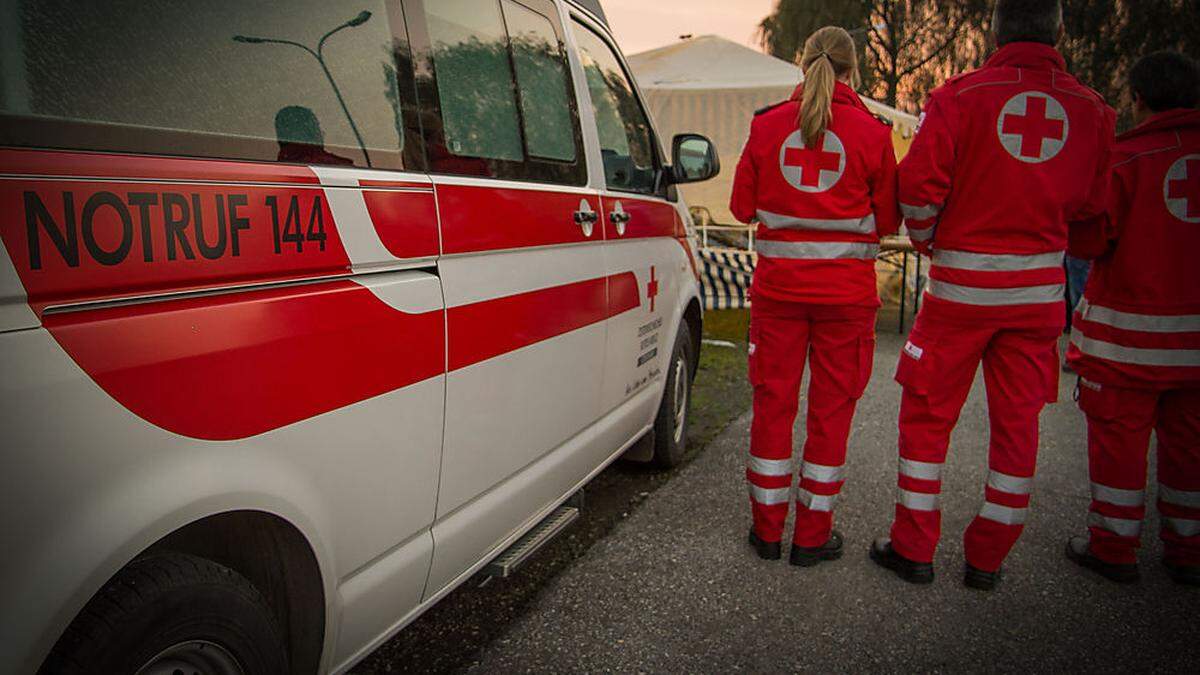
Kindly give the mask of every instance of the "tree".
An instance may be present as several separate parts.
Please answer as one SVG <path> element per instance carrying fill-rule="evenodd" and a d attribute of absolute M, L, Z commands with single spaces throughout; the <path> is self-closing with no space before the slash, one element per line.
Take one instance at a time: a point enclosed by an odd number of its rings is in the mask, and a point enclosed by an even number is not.
<path fill-rule="evenodd" d="M 805 37 L 823 25 L 838 25 L 850 30 L 860 45 L 864 92 L 895 107 L 915 112 L 929 91 L 954 74 L 981 65 L 992 48 L 990 14 L 994 0 L 780 0 L 774 12 L 760 23 L 760 40 L 770 54 L 794 62 L 800 55 Z M 1064 0 L 1065 38 L 1059 45 L 1071 71 L 1121 109 L 1126 102 L 1124 79 L 1137 58 L 1160 49 L 1173 49 L 1195 57 L 1200 56 L 1200 3 L 1195 0 Z M 1128 125 L 1128 114 L 1121 120 Z"/>
<path fill-rule="evenodd" d="M 916 109 L 928 84 L 940 75 L 976 62 L 985 50 L 981 25 L 987 16 L 989 3 L 984 0 L 781 0 L 773 13 L 760 24 L 760 40 L 769 53 L 789 61 L 797 61 L 802 52 L 804 39 L 820 26 L 839 25 L 851 32 L 860 46 L 861 66 L 865 91 L 894 107 Z"/>

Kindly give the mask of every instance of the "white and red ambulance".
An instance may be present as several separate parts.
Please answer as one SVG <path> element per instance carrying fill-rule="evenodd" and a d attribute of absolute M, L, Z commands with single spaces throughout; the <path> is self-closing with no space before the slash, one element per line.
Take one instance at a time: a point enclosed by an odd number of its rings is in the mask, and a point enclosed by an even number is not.
<path fill-rule="evenodd" d="M 702 323 L 688 214 L 673 184 L 706 179 L 720 170 L 712 144 L 693 134 L 677 137 L 667 158 L 597 3 L 559 0 L 135 1 L 0 1 L 0 497 L 0 673 L 342 672 L 465 580 L 504 557 L 503 570 L 569 517 L 562 505 L 623 452 L 668 466 L 680 460 Z"/>

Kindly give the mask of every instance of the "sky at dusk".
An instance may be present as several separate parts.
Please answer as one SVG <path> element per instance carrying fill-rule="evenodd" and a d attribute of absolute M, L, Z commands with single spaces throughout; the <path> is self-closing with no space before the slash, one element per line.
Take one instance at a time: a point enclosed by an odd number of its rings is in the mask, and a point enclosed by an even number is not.
<path fill-rule="evenodd" d="M 777 0 L 601 0 L 610 22 L 610 26 L 623 51 L 628 55 L 673 43 L 683 34 L 705 35 L 717 34 L 741 44 L 759 48 L 754 38 L 757 25 L 772 11 Z"/>

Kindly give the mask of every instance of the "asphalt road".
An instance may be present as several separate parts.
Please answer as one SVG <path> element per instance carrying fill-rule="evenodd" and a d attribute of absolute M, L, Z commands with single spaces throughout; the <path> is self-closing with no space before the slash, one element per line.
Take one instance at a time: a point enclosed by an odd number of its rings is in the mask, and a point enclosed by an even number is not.
<path fill-rule="evenodd" d="M 932 587 L 908 586 L 867 561 L 868 541 L 887 532 L 894 498 L 899 387 L 890 378 L 902 338 L 881 333 L 874 378 L 856 416 L 848 463 L 848 481 L 836 516 L 848 546 L 844 559 L 807 570 L 757 559 L 745 543 L 749 517 L 743 471 L 750 416 L 744 414 L 675 477 L 642 500 L 639 507 L 569 567 L 543 580 L 536 594 L 492 629 L 488 640 L 465 653 L 449 640 L 438 648 L 459 653 L 454 665 L 483 672 L 982 671 L 1195 672 L 1200 661 L 1200 592 L 1172 585 L 1158 565 L 1157 522 L 1148 523 L 1141 584 L 1122 588 L 1095 577 L 1063 560 L 1064 538 L 1081 532 L 1088 502 L 1083 420 L 1071 400 L 1074 378 L 1063 378 L 1060 403 L 1044 412 L 1041 452 L 1032 513 L 1024 536 L 1005 565 L 1007 576 L 1000 590 L 988 594 L 963 588 L 961 533 L 982 502 L 988 436 L 982 382 L 978 380 L 955 434 L 943 483 L 944 539 L 936 561 L 938 576 Z M 398 670 L 415 664 L 395 653 Z"/>

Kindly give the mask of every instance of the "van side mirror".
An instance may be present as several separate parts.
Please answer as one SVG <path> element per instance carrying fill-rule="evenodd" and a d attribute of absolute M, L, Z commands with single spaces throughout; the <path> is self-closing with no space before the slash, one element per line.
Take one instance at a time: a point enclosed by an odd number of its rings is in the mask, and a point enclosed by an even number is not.
<path fill-rule="evenodd" d="M 720 173 L 720 162 L 716 148 L 708 138 L 698 134 L 677 134 L 672 141 L 672 166 L 669 173 L 672 184 L 692 183 L 708 180 Z"/>

